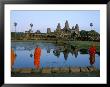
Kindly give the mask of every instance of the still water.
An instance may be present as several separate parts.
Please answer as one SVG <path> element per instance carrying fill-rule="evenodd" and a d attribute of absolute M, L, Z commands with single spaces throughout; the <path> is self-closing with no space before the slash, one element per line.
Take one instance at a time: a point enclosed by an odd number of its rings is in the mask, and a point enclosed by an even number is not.
<path fill-rule="evenodd" d="M 16 54 L 16 58 L 13 65 L 13 68 L 36 68 L 36 66 L 34 62 L 34 55 L 35 49 L 38 45 L 39 48 L 41 48 L 41 54 L 39 62 L 39 66 L 40 68 L 49 67 L 81 67 L 94 66 L 99 69 L 100 69 L 100 56 L 97 54 L 95 54 L 95 61 L 92 65 L 90 60 L 89 58 L 89 54 L 87 53 L 82 53 L 80 50 L 73 47 L 69 45 L 65 44 L 61 44 L 51 43 L 39 41 L 40 42 L 12 42 L 12 45 L 11 46 L 14 50 Z M 66 48 L 66 51 L 63 50 Z"/>

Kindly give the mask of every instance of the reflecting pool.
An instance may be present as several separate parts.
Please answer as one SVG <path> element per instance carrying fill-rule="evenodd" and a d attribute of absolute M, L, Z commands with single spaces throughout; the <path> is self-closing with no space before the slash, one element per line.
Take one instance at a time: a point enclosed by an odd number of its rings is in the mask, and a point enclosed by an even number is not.
<path fill-rule="evenodd" d="M 40 41 L 36 42 L 13 42 L 12 41 L 11 46 L 14 50 L 16 54 L 16 58 L 13 65 L 13 68 L 36 68 L 53 67 L 81 67 L 94 66 L 99 69 L 100 69 L 100 55 L 96 54 L 95 55 L 95 60 L 92 64 L 91 61 L 91 59 L 89 57 L 88 50 L 82 51 L 84 50 L 78 49 L 78 48 L 68 44 L 60 44 L 49 42 L 45 42 Z M 34 50 L 38 47 L 40 50 L 39 49 L 38 54 L 34 53 L 37 52 Z M 40 51 L 40 55 L 39 53 Z"/>

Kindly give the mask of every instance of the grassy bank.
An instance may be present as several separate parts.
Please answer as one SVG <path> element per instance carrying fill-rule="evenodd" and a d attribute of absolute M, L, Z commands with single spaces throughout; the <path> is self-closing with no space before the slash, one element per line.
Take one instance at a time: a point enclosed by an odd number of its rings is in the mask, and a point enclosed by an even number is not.
<path fill-rule="evenodd" d="M 100 52 L 100 42 L 86 41 L 66 41 L 58 40 L 60 41 L 50 40 L 15 40 L 17 41 L 13 40 L 11 41 L 14 42 L 41 42 L 54 43 L 62 45 L 62 44 L 66 44 L 74 46 L 76 46 L 80 49 L 87 49 L 92 45 L 90 44 L 95 43 L 97 52 Z"/>
<path fill-rule="evenodd" d="M 100 51 L 100 42 L 87 41 L 75 41 L 77 42 L 73 41 L 70 41 L 70 44 L 73 45 L 74 45 L 81 49 L 88 49 L 91 45 L 93 42 L 96 46 L 96 49 L 99 53 Z"/>

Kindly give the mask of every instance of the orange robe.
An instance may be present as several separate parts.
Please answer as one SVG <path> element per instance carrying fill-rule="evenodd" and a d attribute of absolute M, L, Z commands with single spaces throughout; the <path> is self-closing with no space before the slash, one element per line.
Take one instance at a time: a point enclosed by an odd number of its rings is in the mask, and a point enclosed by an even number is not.
<path fill-rule="evenodd" d="M 93 63 L 94 65 L 95 59 L 96 48 L 95 47 L 91 47 L 89 50 L 90 58 L 90 62 L 91 66 Z"/>
<path fill-rule="evenodd" d="M 15 58 L 16 57 L 13 49 L 11 49 L 11 66 L 14 64 Z"/>
<path fill-rule="evenodd" d="M 41 48 L 36 48 L 34 52 L 34 64 L 37 69 L 40 68 L 40 60 L 41 52 Z"/>
<path fill-rule="evenodd" d="M 96 50 L 96 48 L 95 47 L 91 47 L 90 49 L 89 47 L 89 52 L 90 56 L 95 56 Z"/>

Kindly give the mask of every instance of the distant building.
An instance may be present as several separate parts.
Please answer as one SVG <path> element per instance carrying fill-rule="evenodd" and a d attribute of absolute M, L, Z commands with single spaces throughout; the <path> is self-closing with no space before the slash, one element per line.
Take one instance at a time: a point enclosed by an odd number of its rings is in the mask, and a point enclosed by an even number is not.
<path fill-rule="evenodd" d="M 59 22 L 56 29 L 56 31 L 60 32 L 58 31 L 61 31 L 61 27 Z"/>
<path fill-rule="evenodd" d="M 63 29 L 66 33 L 67 32 L 70 30 L 68 21 L 66 19 L 65 26 Z"/>
<path fill-rule="evenodd" d="M 40 30 L 38 30 L 34 33 L 40 34 L 41 33 Z"/>
<path fill-rule="evenodd" d="M 47 33 L 43 33 L 39 31 L 41 30 L 36 30 L 36 32 L 33 32 L 32 29 L 27 30 L 29 31 L 24 31 L 26 32 L 22 34 L 22 37 L 24 40 L 28 40 L 32 39 L 33 41 L 33 39 L 38 40 L 38 39 L 47 40 L 90 40 L 99 41 L 100 39 L 100 34 L 94 31 L 95 30 L 87 31 L 81 30 L 81 32 L 78 24 L 77 24 L 74 26 L 71 27 L 71 29 L 67 20 L 66 21 L 64 26 L 62 29 L 60 24 L 59 22 L 55 30 L 54 31 L 53 33 L 51 30 L 51 28 L 47 28 Z M 13 36 L 12 34 L 12 39 L 16 38 L 15 37 L 15 33 L 13 32 L 12 32 Z M 19 35 L 17 36 L 21 36 L 21 34 Z"/>
<path fill-rule="evenodd" d="M 47 28 L 47 33 L 51 33 L 51 29 L 49 28 Z"/>
<path fill-rule="evenodd" d="M 77 37 L 80 36 L 79 28 L 78 24 L 75 25 L 75 29 L 74 26 L 71 28 L 70 29 L 69 24 L 67 20 L 66 19 L 65 25 L 63 29 L 62 30 L 59 22 L 55 31 L 57 35 L 57 37 L 61 37 L 62 38 L 67 39 L 71 38 L 72 33 L 75 33 Z"/>
<path fill-rule="evenodd" d="M 25 31 L 25 39 L 32 39 L 36 38 L 34 39 L 39 38 L 40 39 L 41 38 L 42 40 L 42 37 L 46 39 L 50 39 L 54 38 L 55 40 L 55 38 L 60 39 L 66 39 L 73 38 L 71 37 L 74 32 L 78 38 L 79 34 L 80 36 L 79 27 L 77 23 L 75 26 L 74 28 L 74 25 L 71 29 L 69 26 L 69 24 L 67 20 L 66 20 L 64 28 L 61 28 L 61 26 L 59 22 L 56 28 L 57 29 L 53 31 L 55 32 L 51 32 L 51 28 L 47 28 L 47 33 L 41 33 L 40 30 L 37 30 L 34 34 L 33 32 L 30 28 L 29 31 Z"/>

